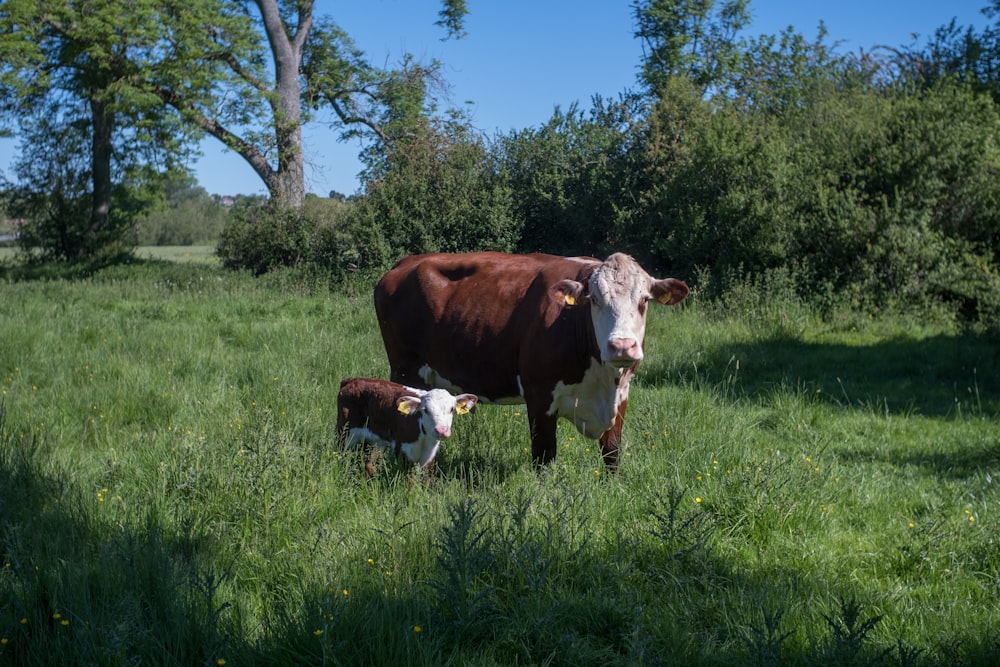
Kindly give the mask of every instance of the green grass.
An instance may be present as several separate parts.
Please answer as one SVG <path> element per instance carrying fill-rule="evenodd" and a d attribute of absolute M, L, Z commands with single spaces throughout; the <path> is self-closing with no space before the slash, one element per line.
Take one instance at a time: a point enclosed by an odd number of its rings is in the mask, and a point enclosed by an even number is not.
<path fill-rule="evenodd" d="M 141 259 L 161 260 L 188 263 L 200 263 L 217 265 L 219 260 L 215 253 L 215 246 L 141 246 L 135 249 L 134 255 Z"/>
<path fill-rule="evenodd" d="M 708 304 L 692 298 L 683 309 L 651 309 L 646 360 L 633 387 L 625 433 L 628 449 L 616 474 L 602 468 L 598 447 L 561 423 L 558 459 L 543 471 L 529 463 L 527 427 L 520 406 L 486 406 L 457 419 L 432 480 L 415 479 L 390 462 L 368 481 L 357 452 L 339 450 L 333 432 L 337 388 L 343 376 L 388 374 L 367 285 L 342 295 L 275 275 L 254 279 L 196 263 L 149 263 L 106 269 L 85 280 L 0 282 L 0 664 L 538 664 L 994 664 L 1000 615 L 1000 349 L 993 341 L 952 331 L 947 325 L 900 317 L 869 321 L 846 313 L 821 319 L 795 303 Z"/>

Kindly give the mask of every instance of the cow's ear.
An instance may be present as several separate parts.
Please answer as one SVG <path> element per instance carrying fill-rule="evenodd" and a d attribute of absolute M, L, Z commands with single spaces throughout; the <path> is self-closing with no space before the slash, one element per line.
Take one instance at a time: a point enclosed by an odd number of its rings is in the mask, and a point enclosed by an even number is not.
<path fill-rule="evenodd" d="M 569 279 L 564 279 L 555 284 L 551 289 L 556 298 L 563 301 L 566 305 L 573 306 L 585 303 L 587 298 L 584 292 L 584 285 L 577 281 Z"/>
<path fill-rule="evenodd" d="M 420 405 L 420 398 L 409 396 L 403 396 L 397 400 L 397 411 L 405 416 L 409 414 Z"/>
<path fill-rule="evenodd" d="M 475 410 L 479 398 L 473 394 L 464 394 L 457 397 L 457 401 L 455 410 L 457 414 L 466 414 Z"/>
<path fill-rule="evenodd" d="M 689 295 L 690 290 L 684 282 L 673 278 L 666 278 L 654 282 L 651 287 L 650 292 L 657 301 L 665 305 L 675 305 L 681 301 Z"/>

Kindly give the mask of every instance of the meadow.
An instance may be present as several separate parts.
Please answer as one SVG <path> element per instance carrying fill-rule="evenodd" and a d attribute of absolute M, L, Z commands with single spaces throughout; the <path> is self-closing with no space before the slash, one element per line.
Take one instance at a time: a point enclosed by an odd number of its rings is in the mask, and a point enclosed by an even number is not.
<path fill-rule="evenodd" d="M 432 476 L 416 475 L 388 459 L 369 480 L 360 453 L 339 448 L 334 432 L 336 392 L 343 376 L 388 376 L 366 281 L 335 291 L 282 272 L 255 279 L 205 263 L 147 261 L 104 269 L 85 279 L 0 282 L 0 664 L 191 665 L 684 665 L 779 664 L 987 665 L 1000 659 L 1000 349 L 996 341 L 961 330 L 946 319 L 889 313 L 874 319 L 843 308 L 820 315 L 774 285 L 749 285 L 714 303 L 694 295 L 678 308 L 651 308 L 644 362 L 633 385 L 620 470 L 605 470 L 597 447 L 563 421 L 555 463 L 541 470 L 530 462 L 526 421 L 518 406 L 484 406 L 457 419 Z"/>

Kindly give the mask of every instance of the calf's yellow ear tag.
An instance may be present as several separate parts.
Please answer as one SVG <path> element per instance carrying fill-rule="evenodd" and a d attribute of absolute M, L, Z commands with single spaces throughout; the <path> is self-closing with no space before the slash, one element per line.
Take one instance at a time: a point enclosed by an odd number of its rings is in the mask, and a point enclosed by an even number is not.
<path fill-rule="evenodd" d="M 670 305 L 670 303 L 672 296 L 669 292 L 661 294 L 658 298 L 657 296 L 657 301 L 665 305 Z"/>
<path fill-rule="evenodd" d="M 400 401 L 397 405 L 397 409 L 400 414 L 406 415 L 410 414 L 411 410 L 410 404 L 405 401 Z"/>
<path fill-rule="evenodd" d="M 455 409 L 456 413 L 460 415 L 469 413 L 470 409 L 463 403 L 457 404 Z"/>
<path fill-rule="evenodd" d="M 564 299 L 566 304 L 572 306 L 576 305 L 576 299 L 571 295 L 567 293 L 567 294 L 564 295 Z"/>

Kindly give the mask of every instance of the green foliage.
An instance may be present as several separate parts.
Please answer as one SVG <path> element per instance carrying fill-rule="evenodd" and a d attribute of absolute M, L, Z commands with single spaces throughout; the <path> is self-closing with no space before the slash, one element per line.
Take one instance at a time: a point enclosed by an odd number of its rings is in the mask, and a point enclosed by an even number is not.
<path fill-rule="evenodd" d="M 870 56 L 840 56 L 826 42 L 823 27 L 815 41 L 807 41 L 790 29 L 780 35 L 737 42 L 725 36 L 742 19 L 738 5 L 713 14 L 713 3 L 637 3 L 640 36 L 656 46 L 646 56 L 651 96 L 647 105 L 634 103 L 608 107 L 598 100 L 589 119 L 575 108 L 567 115 L 557 112 L 544 128 L 516 133 L 495 145 L 502 174 L 516 193 L 517 213 L 525 225 L 517 249 L 567 254 L 629 251 L 652 271 L 708 280 L 717 295 L 746 277 L 781 270 L 794 281 L 799 294 L 819 304 L 835 294 L 869 313 L 886 308 L 943 308 L 971 326 L 996 329 L 1000 196 L 999 113 L 993 100 L 957 79 L 943 78 L 919 88 L 892 79 L 891 66 Z M 710 46 L 725 41 L 730 51 Z"/>
<path fill-rule="evenodd" d="M 645 46 L 641 77 L 654 96 L 664 98 L 664 88 L 672 77 L 680 76 L 690 81 L 701 89 L 724 89 L 734 70 L 738 70 L 742 54 L 742 45 L 735 36 L 750 23 L 749 0 L 725 0 L 716 7 L 715 0 L 634 0 L 633 5 L 636 27 L 636 36 Z"/>
<path fill-rule="evenodd" d="M 226 268 L 247 271 L 259 275 L 284 267 L 297 267 L 339 280 L 365 266 L 356 236 L 352 233 L 351 220 L 353 205 L 338 199 L 323 199 L 312 196 L 307 197 L 302 208 L 294 209 L 252 199 L 241 201 L 231 210 L 217 246 L 217 253 Z"/>
<path fill-rule="evenodd" d="M 879 655 L 874 655 L 866 646 L 870 634 L 883 619 L 881 615 L 862 620 L 862 606 L 853 598 L 848 600 L 840 599 L 840 613 L 836 616 L 823 615 L 831 630 L 831 636 L 821 653 L 821 660 L 829 664 L 852 665 L 881 664 L 888 650 Z"/>
<path fill-rule="evenodd" d="M 932 87 L 941 81 L 956 78 L 977 91 L 990 94 L 995 102 L 1000 102 L 1000 79 L 997 75 L 1000 70 L 1000 5 L 994 0 L 990 0 L 979 12 L 994 21 L 980 31 L 973 27 L 960 27 L 954 18 L 947 24 L 939 27 L 923 45 L 915 43 L 891 50 L 891 62 L 901 82 L 921 88 Z"/>
<path fill-rule="evenodd" d="M 316 227 L 315 222 L 298 209 L 283 207 L 275 203 L 269 202 L 262 204 L 249 203 L 233 210 L 219 240 L 217 252 L 224 266 L 229 269 L 246 270 L 259 275 L 278 268 L 297 266 L 305 262 L 308 257 L 311 237 Z"/>
<path fill-rule="evenodd" d="M 597 97 L 593 111 L 588 116 L 574 105 L 565 113 L 557 109 L 548 123 L 538 129 L 523 130 L 502 138 L 497 146 L 500 172 L 515 194 L 514 202 L 516 217 L 524 222 L 516 248 L 523 252 L 548 252 L 556 254 L 605 256 L 616 249 L 618 218 L 629 209 L 628 184 L 632 174 L 626 155 L 632 141 L 631 130 L 641 111 L 640 103 L 631 97 L 609 104 Z"/>
<path fill-rule="evenodd" d="M 46 117 L 37 117 L 24 142 L 32 142 L 30 151 L 21 155 L 14 167 L 21 178 L 21 185 L 12 190 L 8 211 L 11 216 L 26 220 L 19 228 L 17 243 L 27 257 L 48 261 L 92 262 L 98 265 L 110 261 L 116 261 L 132 250 L 128 242 L 135 210 L 126 204 L 109 212 L 106 224 L 95 228 L 92 171 L 88 160 L 87 137 L 74 127 L 51 123 Z M 123 181 L 114 191 L 123 202 L 136 193 Z"/>
<path fill-rule="evenodd" d="M 464 36 L 464 19 L 468 12 L 465 0 L 447 0 L 443 3 L 443 7 L 439 14 L 440 20 L 435 24 L 445 28 L 448 32 L 449 36 L 460 37 Z"/>
<path fill-rule="evenodd" d="M 512 214 L 512 190 L 492 170 L 483 144 L 471 131 L 464 119 L 456 117 L 447 121 L 419 122 L 409 129 L 407 136 L 392 143 L 384 163 L 378 166 L 352 216 L 351 227 L 358 241 L 363 266 L 386 267 L 403 255 L 427 252 L 455 252 L 481 250 L 511 251 L 518 237 L 519 225 Z"/>
<path fill-rule="evenodd" d="M 755 272 L 778 266 L 792 258 L 789 254 L 787 222 L 791 204 L 782 195 L 792 174 L 780 128 L 763 116 L 759 122 L 729 109 L 711 110 L 709 104 L 698 99 L 695 92 L 676 79 L 671 94 L 654 108 L 643 160 L 643 207 L 633 219 L 629 239 L 652 266 L 666 266 L 684 275 L 692 275 L 698 266 L 709 268 L 719 276 L 741 270 Z"/>
<path fill-rule="evenodd" d="M 440 580 L 430 582 L 437 595 L 434 614 L 437 622 L 449 641 L 459 645 L 474 643 L 487 638 L 493 621 L 494 589 L 483 582 L 487 577 L 495 559 L 491 527 L 483 519 L 483 512 L 471 498 L 448 508 L 448 522 L 442 527 L 437 546 L 436 567 Z"/>
<path fill-rule="evenodd" d="M 149 90 L 145 73 L 166 71 L 170 66 L 155 59 L 167 39 L 162 28 L 162 5 L 146 0 L 127 4 L 111 2 L 85 7 L 73 3 L 9 1 L 0 12 L 0 86 L 4 86 L 4 104 L 21 139 L 16 172 L 31 208 L 31 234 L 24 236 L 31 249 L 47 257 L 75 261 L 106 261 L 127 252 L 132 222 L 149 189 L 155 191 L 162 171 L 169 173 L 184 156 L 192 136 Z M 36 43 L 35 49 L 25 49 L 24 43 Z"/>
<path fill-rule="evenodd" d="M 852 291 L 859 302 L 879 306 L 896 299 L 905 303 L 942 302 L 958 305 L 966 317 L 978 307 L 967 303 L 969 286 L 991 284 L 995 271 L 998 189 L 996 175 L 1000 161 L 997 151 L 998 112 L 994 105 L 960 85 L 944 85 L 917 96 L 900 97 L 866 92 L 824 98 L 808 118 L 794 119 L 793 152 L 805 180 L 792 194 L 797 201 L 794 217 L 802 222 L 793 227 L 795 241 L 788 256 L 807 258 L 816 284 L 827 281 Z M 981 291 L 972 301 L 992 302 L 989 289 Z"/>

